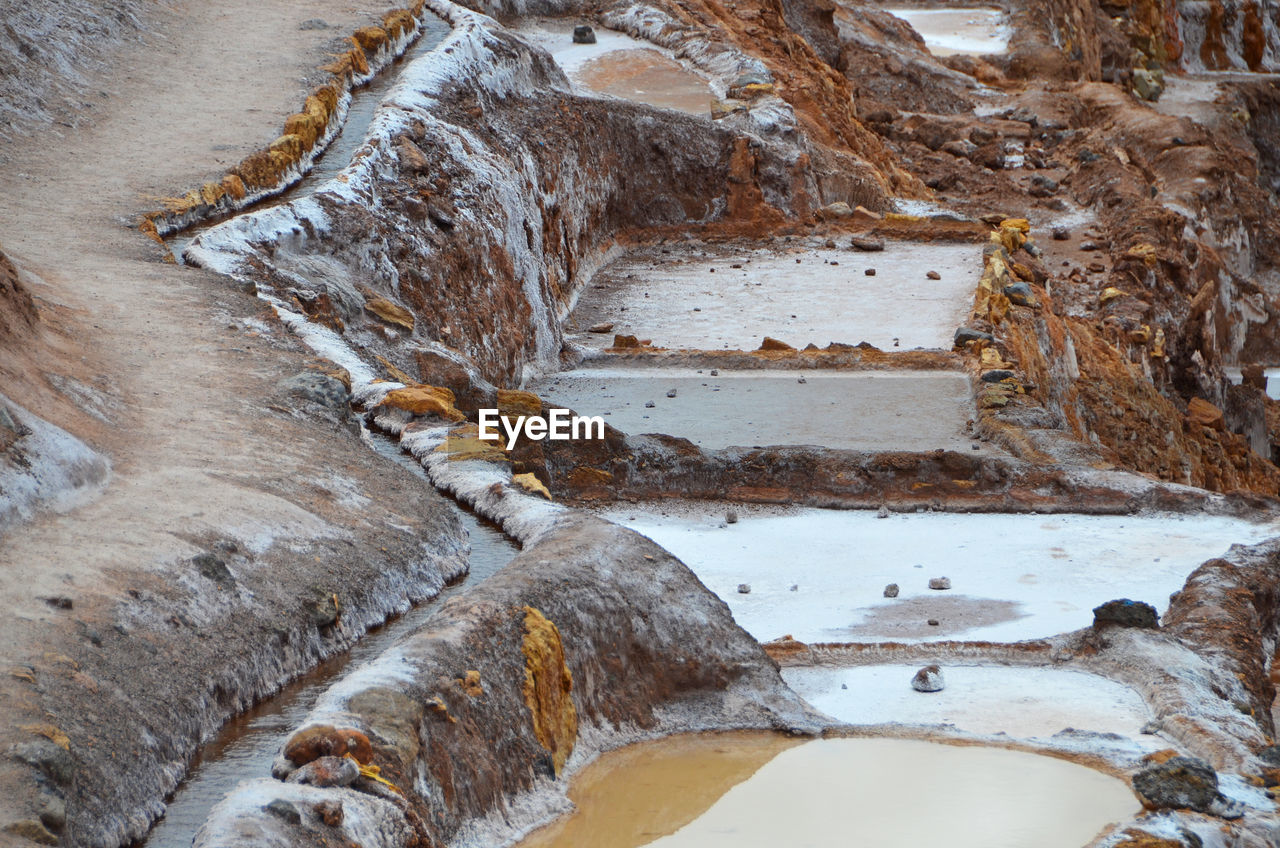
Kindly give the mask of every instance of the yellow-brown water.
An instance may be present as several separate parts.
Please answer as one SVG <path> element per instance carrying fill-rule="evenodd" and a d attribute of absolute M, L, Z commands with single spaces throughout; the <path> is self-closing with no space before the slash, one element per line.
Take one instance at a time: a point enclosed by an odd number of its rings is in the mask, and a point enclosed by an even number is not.
<path fill-rule="evenodd" d="M 1068 761 L 1001 749 L 888 739 L 834 739 L 805 742 L 770 734 L 719 734 L 677 737 L 633 746 L 605 755 L 574 778 L 569 794 L 578 810 L 523 840 L 519 848 L 635 848 L 646 844 L 663 848 L 779 848 L 815 848 L 846 844 L 901 848 L 944 843 L 950 848 L 1081 848 L 1109 826 L 1138 812 L 1139 804 L 1124 782 Z"/>
<path fill-rule="evenodd" d="M 591 90 L 629 100 L 697 115 L 709 115 L 712 92 L 706 80 L 655 50 L 626 50 L 611 52 L 587 61 L 577 74 L 578 81 Z"/>

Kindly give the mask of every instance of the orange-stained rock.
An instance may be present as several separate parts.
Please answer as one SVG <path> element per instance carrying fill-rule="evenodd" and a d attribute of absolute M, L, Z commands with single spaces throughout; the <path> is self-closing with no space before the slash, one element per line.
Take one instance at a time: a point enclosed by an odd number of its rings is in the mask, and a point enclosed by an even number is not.
<path fill-rule="evenodd" d="M 243 180 L 235 174 L 227 174 L 222 179 L 221 183 L 224 193 L 237 201 L 242 200 L 247 194 Z"/>
<path fill-rule="evenodd" d="M 614 481 L 614 475 L 607 471 L 592 467 L 580 466 L 573 469 L 568 476 L 568 484 L 575 488 L 584 488 L 596 486 L 607 485 Z"/>
<path fill-rule="evenodd" d="M 458 679 L 458 682 L 463 691 L 470 697 L 479 697 L 484 695 L 484 691 L 481 681 L 481 676 L 479 670 L 467 670 L 463 678 Z"/>
<path fill-rule="evenodd" d="M 465 419 L 465 415 L 454 407 L 455 399 L 453 393 L 445 388 L 422 385 L 416 385 L 393 390 L 384 397 L 381 404 L 404 410 L 416 415 L 433 415 L 449 421 L 461 421 Z"/>
<path fill-rule="evenodd" d="M 303 112 L 289 116 L 286 120 L 283 129 L 284 135 L 293 135 L 300 139 L 303 148 L 308 150 L 314 147 L 316 141 L 323 133 L 325 126 L 324 120 L 311 113 Z"/>
<path fill-rule="evenodd" d="M 578 716 L 572 699 L 573 677 L 567 665 L 561 635 L 556 625 L 535 608 L 526 606 L 524 610 L 524 628 L 523 651 L 525 662 L 524 700 L 530 711 L 537 740 L 551 753 L 557 775 L 562 770 L 576 743 L 578 728 Z"/>
<path fill-rule="evenodd" d="M 1192 398 L 1188 405 L 1187 413 L 1190 420 L 1194 423 L 1217 430 L 1225 429 L 1224 413 L 1211 403 L 1200 398 Z"/>
<path fill-rule="evenodd" d="M 206 204 L 210 205 L 214 205 L 223 197 L 224 191 L 221 185 L 218 183 L 209 182 L 204 184 L 200 190 L 201 201 Z"/>
<path fill-rule="evenodd" d="M 530 392 L 517 390 L 499 389 L 497 393 L 497 406 L 502 416 L 540 415 L 542 410 L 542 401 L 537 395 Z"/>
<path fill-rule="evenodd" d="M 415 323 L 414 314 L 404 307 L 384 298 L 375 298 L 366 300 L 365 309 L 383 321 L 402 328 L 410 332 L 414 329 Z"/>
<path fill-rule="evenodd" d="M 613 343 L 612 347 L 616 349 L 620 349 L 637 348 L 641 346 L 639 339 L 634 335 L 628 335 L 616 334 Z"/>
<path fill-rule="evenodd" d="M 397 38 L 406 32 L 412 31 L 416 26 L 413 12 L 406 9 L 398 9 L 387 12 L 383 17 L 383 26 L 392 38 Z"/>
<path fill-rule="evenodd" d="M 289 134 L 280 136 L 268 146 L 268 150 L 285 154 L 291 160 L 297 160 L 301 155 L 303 151 L 302 139 L 296 135 Z"/>
<path fill-rule="evenodd" d="M 551 493 L 543 483 L 532 473 L 517 474 L 512 476 L 512 484 L 532 494 L 536 494 L 541 496 L 548 500 L 553 500 Z"/>
<path fill-rule="evenodd" d="M 353 39 L 364 51 L 375 51 L 388 43 L 389 37 L 387 31 L 377 26 L 367 26 L 357 29 L 353 34 Z"/>
<path fill-rule="evenodd" d="M 349 754 L 362 764 L 371 762 L 373 755 L 372 746 L 367 736 L 358 730 L 347 728 L 337 728 L 331 725 L 311 725 L 295 732 L 284 745 L 283 756 L 295 765 L 300 766 L 326 756 L 342 757 Z"/>
<path fill-rule="evenodd" d="M 777 339 L 766 336 L 758 349 L 762 351 L 794 351 L 795 348 Z"/>

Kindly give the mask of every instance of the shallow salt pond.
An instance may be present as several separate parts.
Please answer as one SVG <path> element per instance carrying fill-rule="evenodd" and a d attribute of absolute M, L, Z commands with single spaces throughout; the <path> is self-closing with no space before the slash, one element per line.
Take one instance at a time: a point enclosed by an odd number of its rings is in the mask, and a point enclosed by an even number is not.
<path fill-rule="evenodd" d="M 732 446 L 813 445 L 856 450 L 930 450 L 942 448 L 970 452 L 974 442 L 963 435 L 966 423 L 976 415 L 969 379 L 965 374 L 939 371 L 856 372 L 726 371 L 711 377 L 709 369 L 590 369 L 562 372 L 528 387 L 552 405 L 570 408 L 584 416 L 600 415 L 612 426 L 630 434 L 661 433 L 683 437 L 709 450 Z"/>
<path fill-rule="evenodd" d="M 927 49 L 935 56 L 964 55 L 992 55 L 1006 53 L 1011 33 L 1001 10 L 990 8 L 949 8 L 945 9 L 887 8 L 885 11 L 908 22 L 924 40 Z"/>
<path fill-rule="evenodd" d="M 945 513 L 895 514 L 880 520 L 874 512 L 669 501 L 606 508 L 600 514 L 649 537 L 685 562 L 711 590 L 728 603 L 737 622 L 762 642 L 788 635 L 805 642 L 918 642 L 941 638 L 1010 641 L 1050 636 L 1090 625 L 1093 606 L 1122 597 L 1149 602 L 1163 614 L 1170 596 L 1200 563 L 1224 553 L 1232 543 L 1252 544 L 1277 534 L 1277 526 L 1209 516 L 986 515 Z M 947 576 L 951 590 L 929 590 L 928 579 Z M 891 582 L 901 586 L 898 598 L 884 599 L 883 588 Z M 728 508 L 739 514 L 738 523 L 724 523 Z M 746 595 L 737 590 L 741 583 L 751 587 Z"/>
<path fill-rule="evenodd" d="M 942 665 L 946 688 L 937 693 L 919 693 L 909 684 L 920 665 L 881 665 L 846 668 L 816 667 L 783 668 L 784 681 L 816 708 L 837 720 L 857 725 L 897 723 L 912 725 L 951 725 L 960 730 L 985 735 L 1004 733 L 1018 739 L 1046 739 L 1066 729 L 1122 735 L 1139 746 L 1153 750 L 1168 746 L 1162 739 L 1141 734 L 1141 728 L 1153 717 L 1137 691 L 1098 675 L 1070 670 L 1022 667 Z"/>
<path fill-rule="evenodd" d="M 538 26 L 517 30 L 521 37 L 548 51 L 575 85 L 588 91 L 696 115 L 709 116 L 714 93 L 708 81 L 653 44 L 616 32 L 595 27 L 597 42 L 593 44 L 575 44 L 572 40 L 572 23 L 546 22 Z"/>
<path fill-rule="evenodd" d="M 731 848 L 867 845 L 879 848 L 914 848 L 943 841 L 954 848 L 1080 848 L 1109 826 L 1137 813 L 1140 805 L 1123 781 L 1063 760 L 1000 749 L 887 739 L 832 739 L 804 742 L 759 734 L 719 734 L 675 737 L 607 753 L 573 779 L 569 792 L 577 811 L 520 842 L 521 848 L 632 848 L 646 844 L 655 848 Z"/>
<path fill-rule="evenodd" d="M 602 334 L 579 332 L 572 339 L 594 349 L 610 346 L 614 334 L 633 334 L 663 348 L 756 350 L 767 335 L 798 348 L 813 344 L 868 342 L 884 350 L 921 348 L 950 350 L 955 329 L 966 317 L 982 267 L 981 249 L 978 245 L 928 244 L 889 241 L 883 252 L 862 252 L 843 247 L 827 249 L 807 247 L 734 250 L 716 246 L 640 250 L 604 268 L 581 297 L 571 318 L 581 331 L 600 323 L 613 323 L 612 331 Z M 940 280 L 927 279 L 927 271 L 938 271 Z"/>

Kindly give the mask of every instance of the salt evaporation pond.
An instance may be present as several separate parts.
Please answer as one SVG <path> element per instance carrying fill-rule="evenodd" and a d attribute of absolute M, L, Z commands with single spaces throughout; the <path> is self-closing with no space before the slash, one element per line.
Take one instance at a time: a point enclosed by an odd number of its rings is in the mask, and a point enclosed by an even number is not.
<path fill-rule="evenodd" d="M 708 81 L 653 44 L 618 32 L 596 28 L 596 44 L 575 44 L 572 39 L 573 23 L 549 21 L 536 26 L 516 30 L 522 38 L 548 51 L 578 89 L 701 116 L 710 116 L 710 106 L 715 94 Z"/>
<path fill-rule="evenodd" d="M 767 335 L 796 346 L 867 342 L 881 349 L 951 349 L 954 331 L 966 316 L 983 266 L 979 246 L 886 241 L 885 251 L 868 253 L 848 249 L 811 247 L 740 249 L 708 245 L 641 249 L 603 269 L 582 296 L 571 317 L 579 329 L 610 322 L 612 330 L 603 334 L 579 333 L 572 337 L 578 343 L 599 349 L 612 343 L 614 334 L 631 334 L 664 348 L 756 350 Z M 928 280 L 928 271 L 937 271 L 940 280 Z"/>
<path fill-rule="evenodd" d="M 612 426 L 630 434 L 661 433 L 682 437 L 710 450 L 732 446 L 812 445 L 869 451 L 950 449 L 972 453 L 976 442 L 965 436 L 966 425 L 976 414 L 969 378 L 962 373 L 939 371 L 828 372 L 758 371 L 719 371 L 715 377 L 706 370 L 668 368 L 600 369 L 563 372 L 531 385 L 530 389 L 553 405 L 572 409 L 581 415 L 600 415 Z"/>
<path fill-rule="evenodd" d="M 1168 515 L 1117 516 L 914 513 L 879 519 L 875 512 L 670 501 L 603 508 L 601 515 L 649 537 L 685 562 L 711 590 L 727 601 L 737 622 L 762 642 L 788 635 L 805 642 L 919 642 L 943 637 L 1007 642 L 1053 635 L 1090 625 L 1093 607 L 1121 596 L 1150 603 L 1163 613 L 1170 597 L 1200 563 L 1224 553 L 1232 543 L 1253 544 L 1277 534 L 1276 523 L 1258 524 L 1225 517 Z M 951 590 L 929 590 L 929 578 L 946 576 L 951 580 Z M 900 586 L 898 598 L 882 597 L 888 583 Z M 725 524 L 726 510 L 736 511 L 738 523 Z"/>
<path fill-rule="evenodd" d="M 1066 729 L 1120 735 L 1141 747 L 1154 750 L 1168 746 L 1164 740 L 1140 732 L 1153 716 L 1137 691 L 1098 675 L 1063 669 L 941 664 L 947 688 L 935 693 L 919 693 L 909 684 L 920 665 L 879 665 L 844 668 L 822 667 L 784 667 L 783 679 L 815 708 L 840 721 L 856 725 L 898 724 L 915 725 L 951 725 L 960 730 L 983 735 L 1005 734 L 1021 739 L 1046 739 Z"/>
<path fill-rule="evenodd" d="M 632 848 L 646 844 L 655 848 L 730 848 L 868 845 L 878 848 L 915 848 L 944 841 L 951 848 L 1081 848 L 1109 826 L 1137 814 L 1139 804 L 1123 781 L 1063 760 L 995 748 L 951 746 L 919 741 L 882 739 L 831 739 L 789 744 L 751 733 L 676 737 L 607 753 L 572 780 L 569 793 L 578 810 L 520 843 L 520 848 Z"/>
<path fill-rule="evenodd" d="M 922 37 L 929 52 L 936 56 L 963 55 L 997 55 L 1007 52 L 1010 35 L 1002 10 L 990 8 L 957 8 L 935 9 L 909 8 L 890 8 L 883 10 L 908 22 Z"/>

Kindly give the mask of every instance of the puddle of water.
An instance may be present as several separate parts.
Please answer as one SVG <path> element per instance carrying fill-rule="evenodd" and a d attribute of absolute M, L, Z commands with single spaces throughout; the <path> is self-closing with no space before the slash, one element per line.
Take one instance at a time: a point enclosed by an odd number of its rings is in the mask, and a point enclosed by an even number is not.
<path fill-rule="evenodd" d="M 648 536 L 685 562 L 711 590 L 728 603 L 737 622 L 762 642 L 790 634 L 802 641 L 927 641 L 930 637 L 1009 642 L 1049 636 L 1090 625 L 1093 607 L 1122 596 L 1151 603 L 1163 612 L 1170 594 L 1182 588 L 1188 574 L 1203 561 L 1222 554 L 1233 543 L 1256 543 L 1277 533 L 1276 526 L 1218 517 L 1145 515 L 1139 516 L 904 514 L 881 520 L 872 512 L 667 501 L 601 509 L 602 516 Z M 907 601 L 918 604 L 921 617 L 940 621 L 923 636 L 906 633 L 878 615 Z M 1015 604 L 1017 617 L 993 621 L 969 617 L 991 600 Z M 949 576 L 951 590 L 929 590 L 929 578 Z M 888 583 L 900 585 L 900 597 L 886 600 L 882 593 Z M 731 508 L 739 515 L 737 524 L 724 523 L 725 511 Z M 751 586 L 748 594 L 737 592 L 740 583 Z"/>
<path fill-rule="evenodd" d="M 587 91 L 702 116 L 709 116 L 714 92 L 707 79 L 687 67 L 669 53 L 648 42 L 617 32 L 596 27 L 596 44 L 575 44 L 572 40 L 573 22 L 548 20 L 517 30 L 522 38 L 548 51 L 576 86 Z"/>
<path fill-rule="evenodd" d="M 698 817 L 733 787 L 745 781 L 780 753 L 805 742 L 770 732 L 737 733 L 682 735 L 630 746 L 605 754 L 573 777 L 568 793 L 578 810 L 537 831 L 518 844 L 520 848 L 551 848 L 555 846 L 591 846 L 595 848 L 629 848 L 675 832 Z"/>
<path fill-rule="evenodd" d="M 1001 10 L 988 8 L 951 8 L 947 9 L 887 8 L 883 10 L 904 20 L 921 35 L 929 52 L 936 56 L 961 55 L 997 55 L 1007 52 L 1010 33 Z"/>
<path fill-rule="evenodd" d="M 317 188 L 335 177 L 349 165 L 355 151 L 363 144 L 374 113 L 407 65 L 435 49 L 451 32 L 450 23 L 428 12 L 423 12 L 421 24 L 421 34 L 406 51 L 363 87 L 353 90 L 345 120 L 339 132 L 312 165 L 311 169 L 295 184 L 281 193 L 263 199 L 252 206 L 255 210 L 266 209 L 312 194 Z M 182 252 L 198 235 L 227 218 L 208 221 L 179 232 L 165 240 L 177 260 L 182 261 Z M 230 217 L 241 214 L 247 210 L 237 210 Z"/>
<path fill-rule="evenodd" d="M 609 334 L 573 334 L 574 341 L 595 349 L 610 346 L 614 334 L 633 334 L 664 348 L 755 350 L 768 335 L 799 348 L 809 344 L 868 342 L 884 350 L 921 348 L 950 349 L 954 332 L 967 313 L 982 266 L 980 246 L 888 242 L 884 252 L 863 253 L 849 249 L 733 249 L 709 246 L 640 250 L 605 268 L 582 295 L 571 319 L 579 329 L 606 322 L 615 325 Z M 942 276 L 937 282 L 925 277 L 932 269 Z"/>
<path fill-rule="evenodd" d="M 664 108 L 672 109 L 694 115 L 709 115 L 713 93 L 705 79 L 687 70 L 677 61 L 666 57 L 654 50 L 614 51 L 590 60 L 573 77 L 575 81 L 595 92 Z"/>
<path fill-rule="evenodd" d="M 1144 748 L 1157 749 L 1168 744 L 1156 737 L 1141 735 L 1141 728 L 1152 718 L 1147 706 L 1135 690 L 1097 675 L 1069 670 L 988 666 L 944 666 L 946 689 L 935 693 L 919 693 L 909 685 L 919 666 L 887 665 L 847 668 L 799 667 L 782 669 L 784 680 L 813 706 L 836 719 L 858 725 L 893 723 L 924 725 L 951 724 L 961 730 L 979 734 L 1007 734 L 1016 738 L 1047 738 L 1067 728 L 1122 735 Z"/>
<path fill-rule="evenodd" d="M 320 697 L 347 673 L 378 657 L 391 645 L 421 626 L 436 608 L 437 602 L 463 587 L 476 584 L 503 568 L 520 550 L 499 528 L 467 511 L 456 508 L 456 514 L 469 535 L 472 548 L 466 581 L 444 590 L 435 601 L 420 604 L 402 616 L 368 632 L 349 652 L 335 656 L 283 687 L 279 693 L 227 722 L 213 739 L 201 747 L 183 780 L 166 807 L 166 813 L 141 844 L 147 848 L 189 848 L 212 808 L 243 780 L 270 775 L 270 765 L 286 739 L 307 717 Z M 422 475 L 422 469 L 387 439 L 375 437 L 371 440 L 376 450 Z"/>
<path fill-rule="evenodd" d="M 963 374 L 943 371 L 841 372 L 720 371 L 717 376 L 691 369 L 588 369 L 558 373 L 529 388 L 554 405 L 570 408 L 582 415 L 600 415 L 611 425 L 627 433 L 663 433 L 683 437 L 711 450 L 731 446 L 813 445 L 862 450 L 930 450 L 944 448 L 969 452 L 973 443 L 962 433 L 967 421 L 975 416 L 969 379 Z"/>
<path fill-rule="evenodd" d="M 892 848 L 937 844 L 941 835 L 954 848 L 1080 848 L 1108 826 L 1138 813 L 1138 803 L 1124 782 L 1067 761 L 1000 749 L 950 746 L 909 740 L 837 739 L 812 741 L 783 749 L 711 802 L 687 824 L 670 818 L 672 808 L 687 816 L 691 807 L 707 804 L 703 796 L 692 789 L 701 782 L 685 773 L 693 765 L 724 758 L 735 737 L 729 736 L 690 754 L 683 746 L 700 745 L 698 737 L 678 737 L 605 755 L 573 781 L 569 794 L 579 809 L 551 835 L 543 830 L 518 845 L 522 848 L 567 848 L 590 844 L 596 848 L 651 848 L 786 846 L 801 848 L 850 844 Z M 592 821 L 591 831 L 575 830 L 575 819 Z"/>

